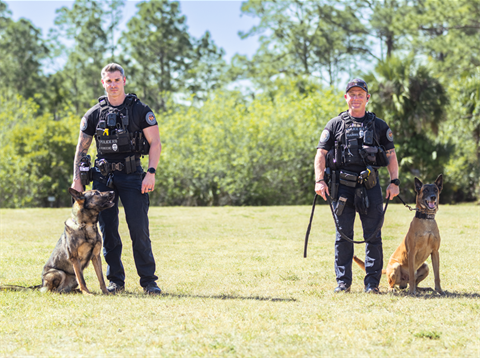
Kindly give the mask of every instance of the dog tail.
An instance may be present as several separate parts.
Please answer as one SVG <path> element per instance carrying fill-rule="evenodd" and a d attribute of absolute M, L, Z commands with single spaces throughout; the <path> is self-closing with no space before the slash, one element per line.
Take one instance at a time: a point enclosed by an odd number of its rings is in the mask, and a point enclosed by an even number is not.
<path fill-rule="evenodd" d="M 365 271 L 365 266 L 364 262 L 355 255 L 354 254 L 353 259 L 362 270 Z M 386 270 L 384 268 L 382 271 L 382 274 L 386 274 Z"/>
<path fill-rule="evenodd" d="M 365 271 L 365 266 L 364 262 L 355 255 L 354 254 L 353 259 L 362 270 Z"/>
<path fill-rule="evenodd" d="M 43 285 L 31 286 L 27 287 L 15 285 L 0 285 L 0 291 L 16 291 L 33 290 L 37 290 L 41 288 L 42 286 Z"/>

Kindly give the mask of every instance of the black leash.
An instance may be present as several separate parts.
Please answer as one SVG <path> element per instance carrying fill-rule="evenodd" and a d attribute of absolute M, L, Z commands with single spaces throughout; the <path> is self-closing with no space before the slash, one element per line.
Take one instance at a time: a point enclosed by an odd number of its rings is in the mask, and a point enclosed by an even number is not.
<path fill-rule="evenodd" d="M 308 257 L 307 256 L 307 252 L 308 240 L 311 228 L 313 217 L 315 209 L 316 200 L 319 194 L 315 193 L 310 219 L 305 238 L 304 251 L 304 258 Z"/>
<path fill-rule="evenodd" d="M 406 207 L 411 211 L 420 211 L 416 208 L 413 208 L 406 204 L 404 200 L 399 196 L 401 195 L 397 195 L 398 199 L 402 202 L 405 207 Z"/>
<path fill-rule="evenodd" d="M 373 239 L 380 230 L 383 225 L 386 211 L 388 207 L 389 201 L 388 197 L 386 200 L 385 209 L 384 207 L 382 218 L 373 234 L 363 241 L 356 241 L 351 239 L 346 235 L 342 232 L 338 225 L 337 218 L 334 212 L 333 207 L 330 196 L 326 193 L 327 201 L 332 213 L 337 230 L 342 238 L 351 243 L 359 244 L 368 242 Z M 315 208 L 316 200 L 319 194 L 315 194 L 314 200 L 313 202 L 311 215 L 305 238 L 304 251 L 304 258 L 308 257 L 307 256 L 307 252 L 308 240 L 311 228 Z"/>

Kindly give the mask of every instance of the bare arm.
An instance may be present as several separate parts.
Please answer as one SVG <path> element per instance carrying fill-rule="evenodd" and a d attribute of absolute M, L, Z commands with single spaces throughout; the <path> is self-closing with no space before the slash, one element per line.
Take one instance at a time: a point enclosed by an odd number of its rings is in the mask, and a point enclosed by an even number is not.
<path fill-rule="evenodd" d="M 315 180 L 316 182 L 324 178 L 324 171 L 326 167 L 326 156 L 328 151 L 324 149 L 317 149 L 317 153 L 315 157 L 314 167 L 315 169 Z M 321 181 L 315 184 L 315 192 L 319 195 L 326 201 L 326 195 L 324 194 L 330 195 L 328 190 L 328 186 L 326 185 L 325 181 Z"/>
<path fill-rule="evenodd" d="M 389 161 L 387 168 L 388 171 L 390 176 L 390 180 L 397 179 L 398 177 L 399 171 L 397 158 L 396 154 L 395 149 L 391 149 L 386 151 L 386 154 Z M 386 191 L 386 197 L 392 200 L 395 196 L 399 195 L 399 187 L 394 184 L 389 184 Z"/>
<path fill-rule="evenodd" d="M 73 182 L 71 187 L 79 191 L 83 191 L 83 187 L 81 183 L 79 166 L 82 158 L 87 155 L 88 151 L 93 139 L 93 137 L 86 134 L 80 131 L 79 137 L 77 145 L 74 159 L 73 176 Z"/>
<path fill-rule="evenodd" d="M 145 137 L 150 144 L 149 157 L 149 162 L 148 167 L 157 168 L 162 149 L 158 125 L 154 126 L 148 127 L 143 130 Z M 153 191 L 155 186 L 155 174 L 147 173 L 142 183 L 142 194 L 146 192 Z"/>

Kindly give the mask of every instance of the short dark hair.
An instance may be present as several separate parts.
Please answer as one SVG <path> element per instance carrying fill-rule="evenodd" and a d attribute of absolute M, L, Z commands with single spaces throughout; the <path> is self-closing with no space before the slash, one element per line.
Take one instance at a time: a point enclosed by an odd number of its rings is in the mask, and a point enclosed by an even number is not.
<path fill-rule="evenodd" d="M 102 68 L 101 75 L 102 80 L 107 72 L 112 73 L 118 71 L 122 74 L 123 78 L 125 75 L 124 69 L 118 64 L 116 63 L 109 63 L 111 64 L 107 64 L 103 69 Z"/>

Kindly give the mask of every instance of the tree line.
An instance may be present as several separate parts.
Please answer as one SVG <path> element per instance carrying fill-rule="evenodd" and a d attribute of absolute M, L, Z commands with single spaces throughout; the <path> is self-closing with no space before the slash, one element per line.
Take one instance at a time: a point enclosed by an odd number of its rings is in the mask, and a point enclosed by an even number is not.
<path fill-rule="evenodd" d="M 224 50 L 217 45 L 209 32 L 197 39 L 188 32 L 188 19 L 181 13 L 181 3 L 167 0 L 140 2 L 121 35 L 119 29 L 125 1 L 74 1 L 71 6 L 58 8 L 53 26 L 46 35 L 27 19 L 12 20 L 7 4 L 0 2 L 0 207 L 66 206 L 70 203 L 66 191 L 71 181 L 74 152 L 81 118 L 103 93 L 99 79 L 102 66 L 111 61 L 124 65 L 128 79 L 127 91 L 135 93 L 157 113 L 163 147 L 156 190 L 150 198 L 153 205 L 258 205 L 309 204 L 313 193 L 313 161 L 319 136 L 327 121 L 345 109 L 343 94 L 346 80 L 358 76 L 368 81 L 372 98 L 368 108 L 389 124 L 393 130 L 400 169 L 402 196 L 410 201 L 414 198 L 413 177 L 431 182 L 441 172 L 445 177 L 444 202 L 474 201 L 479 199 L 480 155 L 480 0 L 404 0 L 244 1 L 241 7 L 242 15 L 255 17 L 259 23 L 248 31 L 238 33 L 243 38 L 258 36 L 260 45 L 253 57 L 237 54 L 227 63 Z M 381 170 L 381 180 L 385 185 L 388 174 Z"/>

